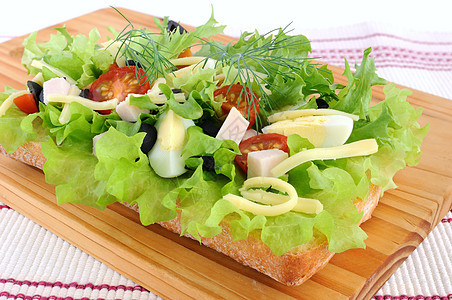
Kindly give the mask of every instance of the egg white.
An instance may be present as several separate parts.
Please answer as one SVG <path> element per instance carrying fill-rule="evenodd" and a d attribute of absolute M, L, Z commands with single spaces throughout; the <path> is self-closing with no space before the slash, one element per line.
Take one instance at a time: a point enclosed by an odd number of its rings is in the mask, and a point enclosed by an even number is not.
<path fill-rule="evenodd" d="M 263 128 L 263 133 L 277 133 L 288 136 L 292 134 L 297 134 L 307 139 L 316 147 L 332 147 L 341 145 L 345 143 L 349 137 L 353 129 L 353 119 L 347 116 L 339 115 L 324 115 L 322 116 L 307 116 L 299 117 L 294 119 L 278 121 Z"/>
<path fill-rule="evenodd" d="M 154 171 L 160 176 L 166 178 L 170 178 L 179 176 L 183 174 L 188 170 L 185 167 L 185 158 L 182 157 L 182 151 L 186 141 L 186 134 L 187 128 L 195 125 L 193 121 L 189 119 L 184 119 L 171 110 L 169 110 L 162 114 L 156 123 L 155 126 L 157 130 L 157 141 L 149 153 L 149 158 L 150 164 Z"/>

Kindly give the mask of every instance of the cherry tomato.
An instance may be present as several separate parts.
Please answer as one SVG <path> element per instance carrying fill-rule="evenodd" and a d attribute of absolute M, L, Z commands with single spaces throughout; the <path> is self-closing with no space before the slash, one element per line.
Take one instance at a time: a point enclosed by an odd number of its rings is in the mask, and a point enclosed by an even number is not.
<path fill-rule="evenodd" d="M 289 148 L 287 144 L 287 137 L 283 135 L 275 133 L 269 133 L 267 134 L 259 134 L 245 140 L 240 143 L 239 148 L 242 154 L 235 157 L 236 161 L 242 170 L 246 173 L 248 167 L 247 163 L 247 159 L 248 153 L 255 151 L 265 150 L 272 149 L 279 149 L 285 152 L 289 153 Z"/>
<path fill-rule="evenodd" d="M 107 72 L 101 75 L 97 80 L 93 82 L 89 90 L 90 91 L 89 96 L 91 100 L 102 102 L 110 99 L 117 98 L 119 102 L 124 101 L 128 94 L 132 93 L 137 94 L 144 94 L 149 90 L 150 86 L 149 82 L 143 70 L 134 66 L 126 66 L 124 67 L 112 68 Z M 100 113 L 109 114 L 110 110 L 105 111 L 99 111 Z"/>
<path fill-rule="evenodd" d="M 192 53 L 190 49 L 191 48 L 187 48 L 181 52 L 178 56 L 178 58 L 190 57 L 194 55 Z M 177 69 L 181 69 L 190 66 L 188 65 L 181 65 L 176 67 L 179 68 Z"/>
<path fill-rule="evenodd" d="M 244 87 L 240 84 L 235 84 L 231 85 L 227 85 L 217 89 L 214 93 L 215 100 L 219 102 L 223 102 L 221 107 L 223 114 L 227 115 L 232 108 L 232 107 L 236 107 L 239 111 L 249 122 L 249 129 L 253 126 L 255 122 L 256 116 L 259 112 L 259 103 L 257 95 L 254 92 L 252 95 L 248 88 L 244 89 Z"/>
<path fill-rule="evenodd" d="M 189 57 L 193 56 L 192 52 L 191 52 L 190 48 L 187 48 L 181 52 L 178 56 L 178 58 Z"/>
<path fill-rule="evenodd" d="M 17 97 L 13 100 L 15 105 L 22 111 L 28 114 L 30 114 L 35 113 L 39 111 L 36 101 L 34 97 L 30 92 L 29 94 L 25 94 L 18 97 Z"/>
<path fill-rule="evenodd" d="M 109 67 L 109 71 L 119 68 L 119 67 L 115 61 L 114 63 L 112 63 Z"/>

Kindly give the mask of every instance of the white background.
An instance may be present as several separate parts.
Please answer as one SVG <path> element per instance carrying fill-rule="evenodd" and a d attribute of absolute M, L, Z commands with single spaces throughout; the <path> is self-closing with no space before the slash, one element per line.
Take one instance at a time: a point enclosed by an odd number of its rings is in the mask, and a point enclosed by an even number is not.
<path fill-rule="evenodd" d="M 237 37 L 241 31 L 258 29 L 262 33 L 288 24 L 293 21 L 291 28 L 297 33 L 308 34 L 312 29 L 321 28 L 328 28 L 362 23 L 370 21 L 385 23 L 398 27 L 407 28 L 417 31 L 452 31 L 451 2 L 446 0 L 412 1 L 383 0 L 373 1 L 345 0 L 341 1 L 333 0 L 298 1 L 294 0 L 253 1 L 239 0 L 193 0 L 189 1 L 153 0 L 133 0 L 123 1 L 119 0 L 103 1 L 86 0 L 70 1 L 52 1 L 48 0 L 34 1 L 2 0 L 0 4 L 1 13 L 0 22 L 0 37 L 22 35 L 108 6 L 123 7 L 160 17 L 167 16 L 174 20 L 195 26 L 205 23 L 213 6 L 217 21 L 227 26 L 225 33 Z"/>

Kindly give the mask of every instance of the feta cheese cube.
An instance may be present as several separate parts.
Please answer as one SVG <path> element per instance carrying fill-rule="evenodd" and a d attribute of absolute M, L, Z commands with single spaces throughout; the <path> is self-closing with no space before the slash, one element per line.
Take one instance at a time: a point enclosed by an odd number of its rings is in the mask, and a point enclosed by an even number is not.
<path fill-rule="evenodd" d="M 71 90 L 71 85 L 68 81 L 63 78 L 57 77 L 59 78 L 53 78 L 43 83 L 43 100 L 44 104 L 48 105 L 48 101 L 47 96 L 51 94 L 66 95 L 68 95 L 70 88 Z"/>
<path fill-rule="evenodd" d="M 287 158 L 289 154 L 279 149 L 266 149 L 268 150 L 253 151 L 248 153 L 247 159 L 248 169 L 248 178 L 255 177 L 274 177 L 271 172 L 273 168 Z"/>
<path fill-rule="evenodd" d="M 116 106 L 116 111 L 122 120 L 129 122 L 137 122 L 138 118 L 141 113 L 148 113 L 151 112 L 147 109 L 142 109 L 134 105 L 130 105 L 130 95 L 134 94 L 129 94 L 127 98 Z M 135 96 L 141 96 L 143 95 L 133 95 Z"/>
<path fill-rule="evenodd" d="M 216 136 L 216 138 L 223 140 L 227 139 L 232 140 L 238 144 L 243 138 L 246 132 L 249 125 L 249 121 L 245 119 L 239 111 L 234 107 L 230 111 Z"/>

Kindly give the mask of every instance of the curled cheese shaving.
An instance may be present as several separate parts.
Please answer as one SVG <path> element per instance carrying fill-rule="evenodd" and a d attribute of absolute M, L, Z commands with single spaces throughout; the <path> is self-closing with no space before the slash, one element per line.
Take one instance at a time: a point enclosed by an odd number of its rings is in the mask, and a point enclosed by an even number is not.
<path fill-rule="evenodd" d="M 283 203 L 289 201 L 288 196 L 280 194 L 276 194 L 265 191 L 260 189 L 254 190 L 240 190 L 243 197 L 247 199 L 265 204 L 271 205 L 275 205 Z M 309 214 L 319 214 L 323 209 L 323 204 L 319 200 L 315 199 L 298 197 L 296 206 L 291 210 L 294 211 Z"/>
<path fill-rule="evenodd" d="M 84 98 L 79 96 L 55 94 L 51 94 L 47 96 L 48 103 L 69 103 L 76 102 L 84 106 L 94 110 L 105 110 L 117 108 L 116 107 L 118 103 L 118 99 L 114 98 L 106 101 L 100 102 L 95 101 Z"/>
<path fill-rule="evenodd" d="M 252 188 L 267 188 L 271 187 L 288 194 L 286 201 L 272 206 L 255 203 L 243 197 L 232 194 L 228 194 L 223 197 L 224 199 L 229 201 L 239 209 L 250 212 L 256 215 L 275 216 L 285 213 L 293 209 L 297 205 L 298 199 L 297 193 L 294 187 L 288 183 L 280 179 L 271 177 L 253 177 L 245 181 L 243 187 L 244 190 Z"/>
<path fill-rule="evenodd" d="M 171 59 L 170 61 L 174 66 L 178 66 L 185 65 L 185 66 L 197 64 L 201 62 L 206 59 L 206 57 L 196 56 L 188 56 L 190 57 L 186 57 Z"/>

